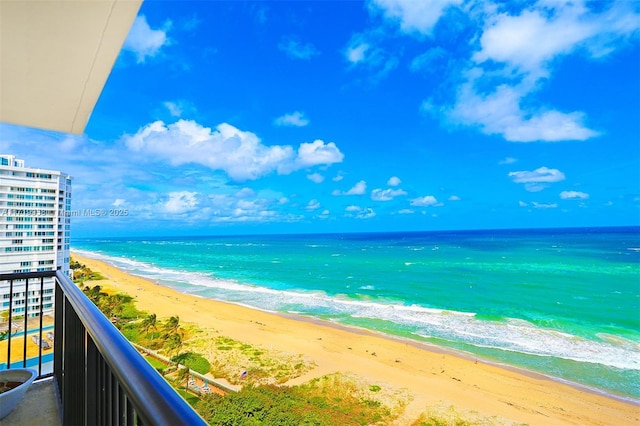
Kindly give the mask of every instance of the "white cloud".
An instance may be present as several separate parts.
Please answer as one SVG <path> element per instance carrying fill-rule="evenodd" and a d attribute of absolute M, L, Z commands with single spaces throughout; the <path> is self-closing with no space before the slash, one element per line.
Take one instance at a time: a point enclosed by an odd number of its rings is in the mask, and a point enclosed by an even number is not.
<path fill-rule="evenodd" d="M 550 185 L 538 183 L 526 183 L 524 186 L 526 191 L 531 192 L 539 192 L 547 188 Z"/>
<path fill-rule="evenodd" d="M 311 143 L 301 143 L 298 149 L 297 157 L 295 161 L 295 169 L 324 164 L 325 165 L 342 162 L 344 156 L 333 142 L 330 142 L 326 144 L 321 140 L 316 140 Z"/>
<path fill-rule="evenodd" d="M 314 199 L 310 201 L 309 202 L 306 207 L 307 210 L 311 211 L 319 209 L 321 206 L 318 200 Z"/>
<path fill-rule="evenodd" d="M 470 80 L 461 85 L 458 89 L 456 102 L 453 107 L 437 108 L 432 112 L 438 114 L 443 113 L 451 122 L 466 125 L 479 127 L 482 132 L 489 135 L 497 134 L 512 142 L 525 142 L 544 141 L 551 142 L 569 140 L 585 140 L 599 135 L 599 132 L 589 129 L 583 125 L 585 114 L 581 112 L 564 113 L 556 110 L 548 110 L 540 108 L 523 110 L 521 106 L 524 97 L 529 95 L 532 89 L 528 84 L 512 85 L 504 84 L 497 86 L 493 92 L 478 94 L 476 90 L 476 83 L 482 83 L 479 70 L 474 70 L 469 73 Z M 427 102 L 424 106 L 426 110 L 434 109 Z"/>
<path fill-rule="evenodd" d="M 340 174 L 337 175 L 333 178 L 331 179 L 335 182 L 336 182 L 340 181 L 345 177 Z"/>
<path fill-rule="evenodd" d="M 420 197 L 411 200 L 410 205 L 415 206 L 435 206 L 439 204 L 439 203 L 435 197 L 431 195 L 426 195 L 428 196 Z"/>
<path fill-rule="evenodd" d="M 251 188 L 245 187 L 235 193 L 234 196 L 237 198 L 248 198 L 255 197 L 256 195 L 255 191 Z"/>
<path fill-rule="evenodd" d="M 326 216 L 330 214 L 330 211 L 326 209 L 324 210 L 320 213 L 322 217 L 323 216 Z"/>
<path fill-rule="evenodd" d="M 368 219 L 377 215 L 372 208 L 363 208 L 353 205 L 351 205 L 347 207 L 346 206 L 345 211 L 349 213 L 345 216 L 350 216 L 359 219 Z"/>
<path fill-rule="evenodd" d="M 540 209 L 549 209 L 556 208 L 559 206 L 555 203 L 551 203 L 547 204 L 542 203 L 532 202 L 532 206 L 535 208 Z"/>
<path fill-rule="evenodd" d="M 529 205 L 526 202 L 520 201 L 518 203 L 520 207 L 526 207 Z"/>
<path fill-rule="evenodd" d="M 290 58 L 308 60 L 313 56 L 317 56 L 320 52 L 310 43 L 303 43 L 294 37 L 289 37 L 282 39 L 278 46 L 279 49 L 287 54 Z"/>
<path fill-rule="evenodd" d="M 317 173 L 315 173 L 307 175 L 307 178 L 312 181 L 319 184 L 319 183 L 323 182 L 325 178 L 321 174 Z"/>
<path fill-rule="evenodd" d="M 490 3 L 466 9 L 469 18 L 475 21 L 480 29 L 477 37 L 472 38 L 471 45 L 475 50 L 466 71 L 461 76 L 453 104 L 437 106 L 430 98 L 423 105 L 423 109 L 450 123 L 477 127 L 485 134 L 502 136 L 505 140 L 516 142 L 584 140 L 599 136 L 600 132 L 587 126 L 585 113 L 580 111 L 561 111 L 538 102 L 535 95 L 553 76 L 554 68 L 562 57 L 572 54 L 579 54 L 590 59 L 603 57 L 626 45 L 627 40 L 637 37 L 640 26 L 640 16 L 633 2 L 619 1 L 604 3 L 576 1 L 541 0 L 533 3 L 518 3 L 507 12 L 506 7 Z"/>
<path fill-rule="evenodd" d="M 430 49 L 416 57 L 412 60 L 409 67 L 411 71 L 415 72 L 420 71 L 431 73 L 436 73 L 439 69 L 439 65 L 443 59 L 447 57 L 448 53 L 442 48 L 440 47 L 430 48 Z"/>
<path fill-rule="evenodd" d="M 393 199 L 398 196 L 407 195 L 407 192 L 401 189 L 374 189 L 371 194 L 372 200 L 377 201 L 389 201 Z"/>
<path fill-rule="evenodd" d="M 345 55 L 347 59 L 350 63 L 355 64 L 359 63 L 365 60 L 365 55 L 369 48 L 369 44 L 362 42 L 357 42 L 347 47 L 345 51 Z"/>
<path fill-rule="evenodd" d="M 399 62 L 396 52 L 387 50 L 376 46 L 384 45 L 384 40 L 381 39 L 380 33 L 376 32 L 361 34 L 356 34 L 352 37 L 344 51 L 345 58 L 352 68 L 363 67 L 372 72 L 371 79 L 374 81 L 381 79 L 398 66 Z"/>
<path fill-rule="evenodd" d="M 511 172 L 508 174 L 515 183 L 523 183 L 525 188 L 529 192 L 539 192 L 550 186 L 547 184 L 561 181 L 565 179 L 565 175 L 557 169 L 550 169 L 546 167 L 541 167 L 533 171 L 523 171 Z"/>
<path fill-rule="evenodd" d="M 167 109 L 172 116 L 175 117 L 180 117 L 182 114 L 182 109 L 177 103 L 169 101 L 167 101 L 162 104 L 167 108 Z"/>
<path fill-rule="evenodd" d="M 232 223 L 298 222 L 307 219 L 299 209 L 294 214 L 286 197 L 275 189 L 261 189 L 259 198 L 255 190 L 230 183 L 226 177 L 189 164 L 181 167 L 169 167 L 165 161 L 155 161 L 157 157 L 124 150 L 124 146 L 116 144 L 110 147 L 104 142 L 89 140 L 86 135 L 81 138 L 76 150 L 66 153 L 59 148 L 66 138 L 65 134 L 29 129 L 27 134 L 7 131 L 6 125 L 0 125 L 2 138 L 24 142 L 13 142 L 5 152 L 11 152 L 28 161 L 27 166 L 61 170 L 74 175 L 74 209 L 124 207 L 129 210 L 129 216 L 117 218 L 118 223 L 127 224 L 129 231 L 136 233 L 154 232 L 158 230 L 175 231 L 189 227 L 200 229 L 213 223 Z M 100 232 L 92 221 L 74 217 L 73 227 L 78 234 Z M 126 232 L 124 227 L 120 232 Z"/>
<path fill-rule="evenodd" d="M 609 8 L 599 11 L 595 11 L 582 1 L 568 2 L 542 0 L 517 15 L 502 13 L 488 17 L 480 40 L 481 50 L 476 53 L 473 58 L 476 62 L 492 61 L 506 64 L 520 71 L 529 72 L 545 77 L 548 73 L 547 67 L 550 61 L 559 56 L 569 54 L 579 48 L 585 48 L 592 56 L 597 57 L 608 54 L 616 47 L 615 43 L 631 35 L 640 28 L 640 16 L 628 2 L 613 2 Z"/>
<path fill-rule="evenodd" d="M 507 14 L 499 14 L 488 21 L 480 40 L 481 50 L 474 55 L 473 59 L 477 62 L 483 62 L 489 60 L 506 63 L 512 66 L 528 71 L 540 72 L 539 68 L 555 56 L 572 50 L 576 44 L 591 36 L 596 28 L 585 21 L 579 21 L 574 13 L 564 13 L 559 16 L 542 16 L 540 10 L 525 10 L 518 16 L 511 16 Z M 559 10 L 574 9 L 573 5 Z"/>
<path fill-rule="evenodd" d="M 506 157 L 505 159 L 500 161 L 498 164 L 501 165 L 505 165 L 512 164 L 518 161 L 516 158 L 510 157 Z"/>
<path fill-rule="evenodd" d="M 311 122 L 304 115 L 304 113 L 299 111 L 294 111 L 296 112 L 285 114 L 274 120 L 274 124 L 277 126 L 296 127 L 302 127 L 306 126 Z"/>
<path fill-rule="evenodd" d="M 377 215 L 376 214 L 375 211 L 371 208 L 366 208 L 364 209 L 356 215 L 356 218 L 359 219 L 368 219 L 373 217 Z"/>
<path fill-rule="evenodd" d="M 462 199 L 458 196 L 456 195 L 452 195 L 447 199 L 450 201 L 459 201 Z"/>
<path fill-rule="evenodd" d="M 216 223 L 262 223 L 279 221 L 280 222 L 289 222 L 302 220 L 303 216 L 284 213 L 284 214 L 276 210 L 272 206 L 281 204 L 282 199 L 279 200 L 272 198 L 238 199 L 238 197 L 221 194 L 212 194 L 208 196 L 208 202 L 206 220 Z"/>
<path fill-rule="evenodd" d="M 560 198 L 563 199 L 587 199 L 589 198 L 589 194 L 583 192 L 575 191 L 562 191 L 560 194 Z"/>
<path fill-rule="evenodd" d="M 157 159 L 168 161 L 174 166 L 191 163 L 200 164 L 215 170 L 223 170 L 233 179 L 238 181 L 253 180 L 275 171 L 283 175 L 303 168 L 322 164 L 327 165 L 342 161 L 343 155 L 333 142 L 326 144 L 320 140 L 309 143 L 301 143 L 296 151 L 290 146 L 265 146 L 254 133 L 242 131 L 226 123 L 219 124 L 215 130 L 205 127 L 194 121 L 182 119 L 172 124 L 166 124 L 160 120 L 144 126 L 135 135 L 126 135 L 123 139 L 126 145 L 131 151 L 143 154 L 139 159 L 150 161 Z"/>
<path fill-rule="evenodd" d="M 162 47 L 169 44 L 167 33 L 171 26 L 171 22 L 167 22 L 162 29 L 152 29 L 149 25 L 144 14 L 136 18 L 124 43 L 123 49 L 131 51 L 136 55 L 137 63 L 144 63 L 146 59 L 157 55 Z"/>
<path fill-rule="evenodd" d="M 363 179 L 362 181 L 357 182 L 352 188 L 345 192 L 342 192 L 338 190 L 334 190 L 331 195 L 361 195 L 366 193 L 366 183 Z"/>
<path fill-rule="evenodd" d="M 387 185 L 390 186 L 398 186 L 401 182 L 400 178 L 397 177 L 397 176 L 393 176 L 387 181 Z"/>
<path fill-rule="evenodd" d="M 414 211 L 410 209 L 403 209 L 398 211 L 399 214 L 414 214 Z"/>
<path fill-rule="evenodd" d="M 374 0 L 370 6 L 379 8 L 383 13 L 386 18 L 395 21 L 399 21 L 400 27 L 404 32 L 411 32 L 415 31 L 422 34 L 431 34 L 434 27 L 448 6 L 453 5 L 460 4 L 463 0 L 444 0 L 430 1 L 408 0 Z"/>
<path fill-rule="evenodd" d="M 190 102 L 183 100 L 179 100 L 177 101 L 167 101 L 163 102 L 163 105 L 167 110 L 171 116 L 178 118 L 182 116 L 186 113 L 193 113 L 197 110 Z"/>
<path fill-rule="evenodd" d="M 198 205 L 198 201 L 196 198 L 197 192 L 182 191 L 177 192 L 171 192 L 168 194 L 169 198 L 164 204 L 164 207 L 167 212 L 175 214 L 181 214 L 192 210 Z"/>
<path fill-rule="evenodd" d="M 536 95 L 551 78 L 560 58 L 573 54 L 578 54 L 593 59 L 600 58 L 628 45 L 628 41 L 638 37 L 640 26 L 640 14 L 634 1 L 589 2 L 582 0 L 572 1 L 540 0 L 532 2 L 500 3 L 492 2 L 470 2 L 458 10 L 466 15 L 446 22 L 452 29 L 464 21 L 468 30 L 475 28 L 476 32 L 468 37 L 472 51 L 460 75 L 454 72 L 442 83 L 443 93 L 450 87 L 456 87 L 453 101 L 427 99 L 422 106 L 423 110 L 432 113 L 438 119 L 450 124 L 476 127 L 485 134 L 498 135 L 509 141 L 517 142 L 585 140 L 598 136 L 602 133 L 590 127 L 583 111 L 562 111 L 538 101 Z M 405 34 L 431 35 L 436 24 L 446 15 L 446 8 L 461 4 L 462 0 L 421 1 L 411 0 L 370 0 L 369 6 L 372 13 L 380 12 L 388 21 L 398 24 Z M 347 51 L 352 63 L 380 61 L 384 57 L 363 35 L 355 35 Z M 437 69 L 437 65 L 452 66 L 452 61 L 446 61 L 446 54 L 435 47 L 414 59 L 410 67 L 414 71 L 420 69 Z M 456 66 L 458 72 L 467 58 L 461 58 Z"/>
<path fill-rule="evenodd" d="M 511 172 L 508 174 L 515 183 L 552 183 L 561 181 L 565 179 L 564 173 L 557 169 L 552 169 L 545 167 L 541 167 L 533 171 L 521 171 Z"/>

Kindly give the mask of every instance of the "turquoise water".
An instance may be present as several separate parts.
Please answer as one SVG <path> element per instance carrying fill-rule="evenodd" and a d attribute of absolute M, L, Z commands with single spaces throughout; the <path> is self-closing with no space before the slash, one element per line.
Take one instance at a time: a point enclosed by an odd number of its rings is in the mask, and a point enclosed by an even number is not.
<path fill-rule="evenodd" d="M 607 393 L 640 399 L 640 228 L 589 229 L 304 235 L 119 239 L 86 239 L 73 241 L 72 249 L 88 256 L 104 260 L 128 272 L 149 278 L 186 293 L 272 311 L 301 314 L 457 349 L 489 360 L 521 367 L 595 388 Z"/>

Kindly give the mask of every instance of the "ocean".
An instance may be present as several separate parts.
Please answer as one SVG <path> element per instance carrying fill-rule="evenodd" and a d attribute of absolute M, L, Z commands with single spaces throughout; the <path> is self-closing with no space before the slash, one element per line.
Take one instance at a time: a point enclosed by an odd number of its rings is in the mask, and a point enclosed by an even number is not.
<path fill-rule="evenodd" d="M 71 248 L 80 254 L 103 260 L 125 271 L 193 295 L 235 303 L 267 311 L 303 315 L 453 349 L 492 362 L 519 367 L 630 400 L 640 401 L 640 227 L 613 228 L 343 234 L 74 239 Z"/>

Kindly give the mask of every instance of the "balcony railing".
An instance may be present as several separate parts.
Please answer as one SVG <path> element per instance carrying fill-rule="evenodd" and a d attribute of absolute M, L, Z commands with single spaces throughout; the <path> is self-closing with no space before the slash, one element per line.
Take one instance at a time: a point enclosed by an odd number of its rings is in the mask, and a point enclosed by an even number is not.
<path fill-rule="evenodd" d="M 10 312 L 6 322 L 8 333 L 6 365 L 0 364 L 0 369 L 27 367 L 37 369 L 39 378 L 54 376 L 59 392 L 62 423 L 66 425 L 82 424 L 87 425 L 205 425 L 204 421 L 170 386 L 150 364 L 141 356 L 113 325 L 70 279 L 60 272 L 49 271 L 42 272 L 11 274 L 0 274 L 0 286 L 9 286 L 3 293 L 8 295 L 8 307 L 0 307 L 0 312 L 6 309 Z M 55 286 L 55 307 L 53 327 L 53 336 L 43 321 L 46 311 L 44 293 L 47 279 L 53 279 Z M 22 319 L 13 312 L 15 301 L 23 300 L 24 315 Z M 46 337 L 53 337 L 53 361 L 44 344 Z M 38 347 L 38 355 L 29 357 L 27 347 L 35 343 Z M 12 354 L 22 351 L 21 361 L 11 362 Z M 34 311 L 32 301 L 38 293 L 39 303 Z M 23 341 L 12 345 L 12 340 Z M 28 343 L 27 337 L 32 338 L 33 343 Z M 3 304 L 7 299 L 0 299 Z"/>

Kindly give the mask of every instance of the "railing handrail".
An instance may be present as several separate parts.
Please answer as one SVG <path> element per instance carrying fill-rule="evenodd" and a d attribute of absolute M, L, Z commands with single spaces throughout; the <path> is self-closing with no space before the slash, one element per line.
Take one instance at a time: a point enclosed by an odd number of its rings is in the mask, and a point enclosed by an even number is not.
<path fill-rule="evenodd" d="M 203 420 L 175 391 L 123 336 L 117 329 L 69 278 L 60 271 L 55 274 L 64 293 L 103 357 L 110 367 L 114 375 L 133 403 L 139 416 L 143 419 L 145 424 L 164 425 L 173 425 L 184 424 L 191 425 L 206 424 Z"/>
<path fill-rule="evenodd" d="M 204 420 L 173 389 L 90 300 L 86 296 L 62 271 L 42 271 L 38 272 L 0 274 L 0 282 L 6 281 L 47 277 L 55 277 L 66 299 L 81 322 L 112 373 L 134 407 L 143 424 L 158 425 L 205 425 Z M 56 306 L 56 310 L 62 309 L 62 306 Z"/>
<path fill-rule="evenodd" d="M 46 277 L 53 277 L 56 275 L 56 271 L 51 270 L 49 271 L 32 272 L 18 273 L 10 273 L 0 274 L 0 281 L 6 281 L 22 279 L 26 279 Z"/>

